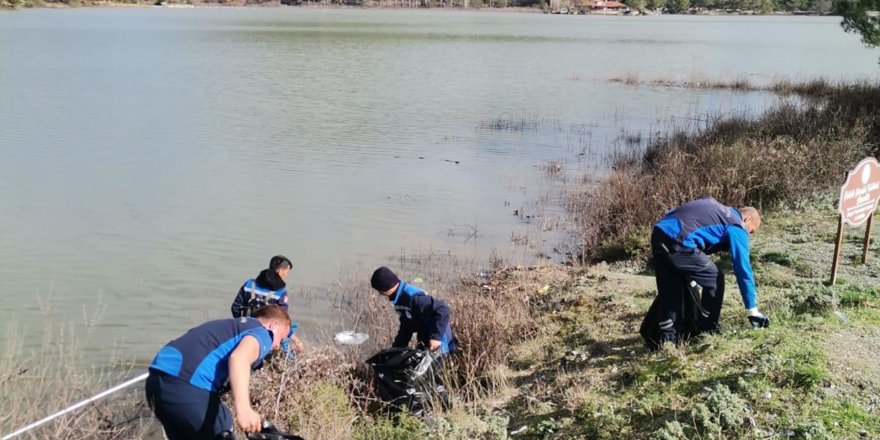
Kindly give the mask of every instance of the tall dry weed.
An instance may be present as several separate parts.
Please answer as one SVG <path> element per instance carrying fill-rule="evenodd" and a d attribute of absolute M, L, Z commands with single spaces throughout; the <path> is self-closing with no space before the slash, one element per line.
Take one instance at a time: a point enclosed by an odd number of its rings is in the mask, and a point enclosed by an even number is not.
<path fill-rule="evenodd" d="M 355 328 L 370 335 L 368 343 L 354 347 L 340 346 L 319 348 L 306 353 L 290 364 L 275 361 L 255 376 L 252 395 L 261 414 L 272 419 L 280 426 L 311 440 L 330 440 L 369 437 L 374 434 L 372 428 L 380 425 L 392 430 L 386 410 L 374 395 L 371 373 L 363 361 L 380 349 L 389 346 L 397 330 L 398 318 L 388 300 L 369 289 L 369 273 L 365 272 L 334 286 L 332 296 L 344 317 L 343 329 Z M 405 280 L 421 279 L 418 285 L 434 296 L 447 302 L 452 310 L 452 326 L 461 348 L 446 361 L 442 374 L 457 411 L 478 411 L 476 402 L 507 385 L 498 372 L 508 362 L 512 346 L 528 338 L 535 330 L 530 314 L 530 298 L 542 285 L 536 271 L 512 271 L 500 266 L 484 273 L 473 273 L 474 262 L 455 258 L 448 255 L 431 254 L 403 257 L 389 264 Z"/>

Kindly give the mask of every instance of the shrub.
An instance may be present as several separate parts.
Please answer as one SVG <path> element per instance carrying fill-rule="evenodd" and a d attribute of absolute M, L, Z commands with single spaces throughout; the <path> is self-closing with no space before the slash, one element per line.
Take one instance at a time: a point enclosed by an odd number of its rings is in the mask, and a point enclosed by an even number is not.
<path fill-rule="evenodd" d="M 794 431 L 794 440 L 831 440 L 831 436 L 827 431 L 825 427 L 821 422 L 815 421 L 807 422 L 798 425 Z"/>
<path fill-rule="evenodd" d="M 794 307 L 794 311 L 799 314 L 810 314 L 820 316 L 824 316 L 830 314 L 837 306 L 839 302 L 835 289 L 826 286 L 818 285 L 804 286 L 792 291 Z"/>
<path fill-rule="evenodd" d="M 715 436 L 722 433 L 731 433 L 737 431 L 742 424 L 745 414 L 744 410 L 746 406 L 742 398 L 735 394 L 725 385 L 718 385 L 710 391 L 705 403 L 699 403 L 692 409 L 691 414 L 695 424 L 702 433 L 710 438 L 720 438 Z"/>
<path fill-rule="evenodd" d="M 880 300 L 880 287 L 863 285 L 848 285 L 838 287 L 840 305 L 848 307 L 863 307 L 879 300 Z"/>
<path fill-rule="evenodd" d="M 395 419 L 388 417 L 381 417 L 376 419 L 368 420 L 358 426 L 358 428 L 352 438 L 355 440 L 421 440 L 425 438 L 425 434 L 420 420 L 416 418 L 404 415 L 401 415 Z"/>
<path fill-rule="evenodd" d="M 686 433 L 684 428 L 680 422 L 676 421 L 666 421 L 661 429 L 659 430 L 651 440 L 688 440 L 692 437 Z"/>
<path fill-rule="evenodd" d="M 367 388 L 357 362 L 350 356 L 331 347 L 325 347 L 308 352 L 291 363 L 279 356 L 268 361 L 266 365 L 254 375 L 251 381 L 251 396 L 256 404 L 254 409 L 277 424 L 280 429 L 294 432 L 306 438 L 343 439 L 351 437 L 357 417 L 362 414 L 360 398 L 368 397 Z M 230 395 L 226 394 L 227 404 L 232 408 Z M 239 432 L 240 439 L 245 437 Z"/>

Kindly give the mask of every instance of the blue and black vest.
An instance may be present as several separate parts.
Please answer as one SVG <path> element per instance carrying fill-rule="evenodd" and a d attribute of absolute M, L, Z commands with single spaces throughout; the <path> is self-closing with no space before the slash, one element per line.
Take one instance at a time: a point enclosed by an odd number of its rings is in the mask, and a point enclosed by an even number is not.
<path fill-rule="evenodd" d="M 713 198 L 705 198 L 686 203 L 671 211 L 654 226 L 659 229 L 682 246 L 691 249 L 699 249 L 707 253 L 725 248 L 728 244 L 723 241 L 727 235 L 727 229 L 732 226 L 745 228 L 741 215 L 736 209 L 723 205 Z"/>
<path fill-rule="evenodd" d="M 421 295 L 427 295 L 424 291 L 414 286 L 408 284 L 401 281 L 397 292 L 395 296 L 392 300 L 396 312 L 402 319 L 411 320 L 413 319 L 411 303 L 413 297 Z"/>
<path fill-rule="evenodd" d="M 445 313 L 441 314 L 445 320 L 449 320 L 448 309 L 444 302 L 430 297 L 423 290 L 401 281 L 396 294 L 391 300 L 401 321 L 402 330 L 411 330 L 417 333 L 417 337 L 420 342 L 427 344 L 433 331 L 438 324 L 433 316 L 426 316 L 413 306 L 414 302 L 422 300 L 431 301 L 436 306 L 441 306 Z M 456 348 L 457 342 L 453 336 L 451 325 L 447 323 L 442 329 L 442 334 L 440 338 L 441 345 L 440 353 L 447 354 Z M 412 338 L 410 334 L 407 339 Z"/>
<path fill-rule="evenodd" d="M 287 304 L 285 297 L 287 293 L 285 287 L 274 291 L 260 287 L 253 279 L 248 279 L 241 289 L 249 295 L 246 315 L 251 316 L 255 310 L 267 305 L 280 305 L 286 308 Z"/>
<path fill-rule="evenodd" d="M 253 370 L 272 349 L 272 334 L 255 318 L 234 318 L 211 321 L 190 330 L 182 336 L 166 344 L 157 354 L 150 365 L 150 369 L 159 371 L 187 382 L 195 387 L 211 392 L 217 392 L 224 387 L 229 375 L 228 366 L 229 356 L 245 336 L 252 335 L 258 340 L 260 347 L 259 358 L 251 365 Z"/>

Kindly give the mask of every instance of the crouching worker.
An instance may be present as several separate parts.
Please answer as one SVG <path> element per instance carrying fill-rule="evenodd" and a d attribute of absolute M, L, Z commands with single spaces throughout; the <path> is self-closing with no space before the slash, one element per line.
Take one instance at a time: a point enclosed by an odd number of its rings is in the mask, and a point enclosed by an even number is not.
<path fill-rule="evenodd" d="M 236 318 L 244 316 L 251 316 L 254 311 L 267 305 L 276 305 L 287 311 L 289 305 L 285 281 L 292 267 L 291 261 L 283 255 L 277 255 L 270 259 L 269 268 L 261 271 L 256 278 L 247 280 L 240 289 L 231 307 L 232 316 Z M 304 346 L 300 339 L 293 334 L 298 324 L 293 323 L 291 332 L 282 342 L 283 352 L 289 357 L 293 354 L 301 354 L 304 350 Z"/>
<path fill-rule="evenodd" d="M 642 333 L 649 346 L 656 346 L 665 342 L 676 342 L 694 334 L 679 334 L 683 332 L 691 333 L 689 324 L 681 321 L 692 318 L 696 327 L 693 333 L 717 331 L 724 294 L 724 275 L 707 255 L 719 251 L 729 251 L 748 320 L 753 327 L 768 327 L 770 322 L 766 316 L 758 311 L 754 278 L 750 263 L 750 245 L 749 236 L 761 226 L 760 214 L 755 208 L 747 207 L 737 209 L 725 206 L 711 197 L 687 203 L 671 211 L 655 225 L 650 239 L 655 266 L 658 295 L 643 324 Z M 694 316 L 682 316 L 686 302 L 691 302 L 698 311 Z M 693 281 L 693 293 L 702 292 L 701 298 L 695 298 L 687 293 L 687 287 Z"/>
<path fill-rule="evenodd" d="M 170 440 L 234 439 L 231 412 L 221 401 L 220 394 L 228 384 L 232 390 L 237 423 L 243 432 L 260 432 L 261 418 L 250 405 L 249 384 L 251 370 L 273 350 L 278 350 L 282 339 L 289 333 L 291 322 L 286 311 L 278 306 L 270 305 L 255 311 L 251 317 L 224 319 L 211 321 L 194 328 L 161 348 L 150 365 L 145 388 L 148 404 L 163 426 L 166 436 Z"/>
<path fill-rule="evenodd" d="M 444 355 L 448 354 L 456 348 L 457 342 L 453 337 L 450 321 L 451 312 L 447 304 L 441 300 L 434 298 L 418 288 L 402 281 L 389 269 L 383 266 L 375 270 L 371 278 L 371 287 L 390 299 L 399 317 L 400 326 L 392 346 L 404 348 L 408 346 L 414 333 L 417 335 L 417 341 L 422 344 L 429 350 Z"/>
<path fill-rule="evenodd" d="M 366 362 L 374 367 L 379 377 L 377 393 L 390 403 L 405 399 L 410 412 L 417 415 L 429 410 L 434 396 L 439 397 L 442 406 L 449 407 L 448 394 L 439 376 L 439 371 L 444 357 L 456 349 L 457 341 L 453 336 L 450 320 L 451 311 L 446 303 L 429 295 L 422 290 L 402 281 L 389 269 L 383 266 L 377 269 L 371 277 L 371 287 L 390 300 L 399 316 L 399 328 L 391 349 L 384 350 Z M 424 350 L 406 350 L 414 333 Z"/>

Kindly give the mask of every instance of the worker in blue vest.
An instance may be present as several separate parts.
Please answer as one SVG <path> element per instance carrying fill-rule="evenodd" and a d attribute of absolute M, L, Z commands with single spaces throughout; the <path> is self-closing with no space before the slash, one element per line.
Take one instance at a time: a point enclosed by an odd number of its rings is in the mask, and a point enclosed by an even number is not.
<path fill-rule="evenodd" d="M 285 281 L 292 267 L 291 261 L 283 255 L 277 255 L 270 259 L 269 268 L 261 271 L 256 278 L 245 281 L 234 300 L 231 309 L 233 317 L 249 316 L 256 310 L 267 305 L 277 305 L 287 311 L 289 305 Z M 290 353 L 291 348 L 298 354 L 304 350 L 304 344 L 292 333 L 298 326 L 294 323 L 291 329 L 291 333 L 282 343 L 284 353 Z"/>
<path fill-rule="evenodd" d="M 762 225 L 759 211 L 751 206 L 738 209 L 723 205 L 711 197 L 687 203 L 671 211 L 655 225 L 651 238 L 652 253 L 654 260 L 660 312 L 658 323 L 661 342 L 677 342 L 676 325 L 686 282 L 695 281 L 702 292 L 701 304 L 706 313 L 698 317 L 698 329 L 704 332 L 716 332 L 724 295 L 724 275 L 707 255 L 719 251 L 729 251 L 748 321 L 755 328 L 769 327 L 770 319 L 758 310 L 756 289 L 750 261 L 750 236 Z"/>
<path fill-rule="evenodd" d="M 163 426 L 167 439 L 171 440 L 234 439 L 231 412 L 221 401 L 220 394 L 228 385 L 232 392 L 236 421 L 243 432 L 260 432 L 261 418 L 250 405 L 249 382 L 251 372 L 271 351 L 279 349 L 281 341 L 289 332 L 291 323 L 286 311 L 277 305 L 271 305 L 254 311 L 252 317 L 232 318 L 211 321 L 196 327 L 161 348 L 151 363 L 145 389 L 148 404 Z"/>
<path fill-rule="evenodd" d="M 288 308 L 288 300 L 285 280 L 292 267 L 291 261 L 283 255 L 278 255 L 271 258 L 269 268 L 262 270 L 256 278 L 245 281 L 233 302 L 231 309 L 233 317 L 249 316 L 255 310 L 266 305 L 274 304 L 286 309 Z"/>
<path fill-rule="evenodd" d="M 414 333 L 417 337 L 417 341 L 430 350 L 445 355 L 457 348 L 457 341 L 453 336 L 450 321 L 451 312 L 447 304 L 441 300 L 434 298 L 415 286 L 403 282 L 388 268 L 383 266 L 375 270 L 371 278 L 371 287 L 390 299 L 399 317 L 400 325 L 392 347 L 408 347 Z"/>

